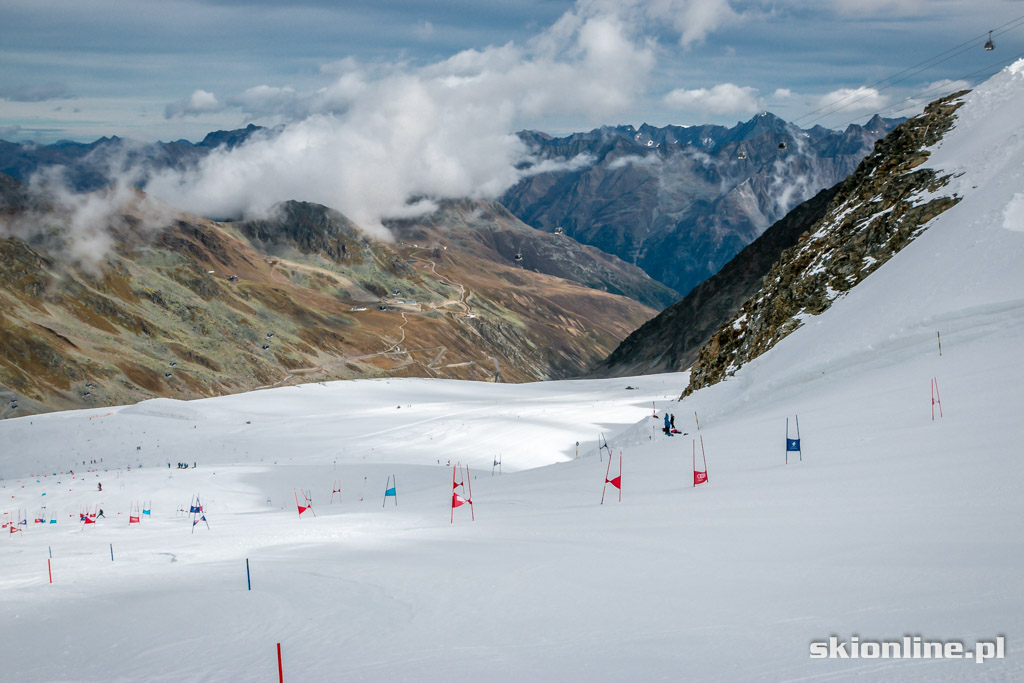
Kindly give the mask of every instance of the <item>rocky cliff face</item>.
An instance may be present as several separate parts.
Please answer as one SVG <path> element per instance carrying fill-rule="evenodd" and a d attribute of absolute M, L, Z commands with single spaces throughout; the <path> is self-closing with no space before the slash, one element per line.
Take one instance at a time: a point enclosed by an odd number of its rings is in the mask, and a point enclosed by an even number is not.
<path fill-rule="evenodd" d="M 720 126 L 610 127 L 558 139 L 535 132 L 521 134 L 540 160 L 556 161 L 578 160 L 574 168 L 530 176 L 504 194 L 501 202 L 526 223 L 550 233 L 558 228 L 580 241 L 597 247 L 643 269 L 655 279 L 684 294 L 709 277 L 793 207 L 848 177 L 875 142 L 900 122 L 875 117 L 864 126 L 851 126 L 843 133 L 819 127 L 803 130 L 765 112 L 730 129 Z"/>
<path fill-rule="evenodd" d="M 589 374 L 597 377 L 624 376 L 687 370 L 696 360 L 700 348 L 727 321 L 737 312 L 745 300 L 759 289 L 762 279 L 784 250 L 796 244 L 800 236 L 822 218 L 841 186 L 837 184 L 798 206 L 744 249 L 717 273 L 697 286 L 683 298 L 635 331 L 620 344 L 610 356 L 599 363 Z"/>
<path fill-rule="evenodd" d="M 929 155 L 925 148 L 937 143 L 953 124 L 961 92 L 930 104 L 921 115 L 902 124 L 876 145 L 874 150 L 844 183 L 825 216 L 795 246 L 785 251 L 763 280 L 762 288 L 745 302 L 738 313 L 702 347 L 684 396 L 698 389 L 721 381 L 746 363 L 765 352 L 802 324 L 804 317 L 822 313 L 831 303 L 873 272 L 924 230 L 931 219 L 959 202 L 959 197 L 936 195 L 950 178 L 923 166 Z"/>

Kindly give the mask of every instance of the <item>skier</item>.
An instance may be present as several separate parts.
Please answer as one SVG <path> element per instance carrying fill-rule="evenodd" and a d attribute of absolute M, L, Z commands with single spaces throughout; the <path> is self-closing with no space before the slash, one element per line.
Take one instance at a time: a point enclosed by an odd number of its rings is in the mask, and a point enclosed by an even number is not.
<path fill-rule="evenodd" d="M 98 483 L 98 491 L 102 491 L 102 484 L 100 483 Z"/>
<path fill-rule="evenodd" d="M 97 516 L 97 518 L 102 517 L 106 518 L 103 512 L 103 509 L 99 509 Z"/>
<path fill-rule="evenodd" d="M 664 416 L 664 428 L 663 430 L 666 435 L 671 435 L 670 416 L 667 412 Z"/>
<path fill-rule="evenodd" d="M 677 430 L 676 430 L 674 422 L 674 415 L 673 413 L 670 417 L 670 419 L 671 429 L 673 433 L 676 433 Z"/>

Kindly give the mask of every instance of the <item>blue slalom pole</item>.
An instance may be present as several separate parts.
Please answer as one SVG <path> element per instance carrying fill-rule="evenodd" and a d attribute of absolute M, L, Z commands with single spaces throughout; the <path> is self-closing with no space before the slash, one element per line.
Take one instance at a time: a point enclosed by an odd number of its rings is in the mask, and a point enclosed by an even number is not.
<path fill-rule="evenodd" d="M 110 545 L 110 551 L 112 563 L 114 560 L 114 556 L 112 546 L 112 542 Z"/>
<path fill-rule="evenodd" d="M 248 590 L 252 591 L 251 590 L 251 579 L 249 565 L 249 561 L 247 557 L 246 562 L 247 580 L 248 586 Z"/>

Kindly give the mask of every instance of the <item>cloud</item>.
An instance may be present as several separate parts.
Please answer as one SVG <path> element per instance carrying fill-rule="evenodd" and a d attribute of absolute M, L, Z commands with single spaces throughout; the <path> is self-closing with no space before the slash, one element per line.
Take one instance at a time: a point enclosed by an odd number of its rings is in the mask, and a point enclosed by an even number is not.
<path fill-rule="evenodd" d="M 875 88 L 861 86 L 855 89 L 839 89 L 826 94 L 818 99 L 817 104 L 818 109 L 826 110 L 830 114 L 841 110 L 849 113 L 868 112 L 875 112 L 887 106 L 888 99 Z"/>
<path fill-rule="evenodd" d="M 130 142 L 115 154 L 103 156 L 96 150 L 84 161 L 106 167 L 108 173 L 119 176 L 117 181 L 99 191 L 83 194 L 75 193 L 66 181 L 63 166 L 49 167 L 33 175 L 28 182 L 29 207 L 26 211 L 0 214 L 0 237 L 16 237 L 35 247 L 41 248 L 61 261 L 80 267 L 95 275 L 101 274 L 103 263 L 117 239 L 114 233 L 128 229 L 144 238 L 170 224 L 178 212 L 158 200 L 138 192 L 131 183 L 135 178 L 127 163 L 132 150 Z M 125 216 L 133 216 L 142 220 L 129 220 Z"/>
<path fill-rule="evenodd" d="M 177 118 L 187 116 L 197 116 L 201 114 L 218 112 L 224 109 L 225 105 L 218 101 L 215 95 L 202 89 L 197 89 L 186 99 L 166 105 L 165 114 L 165 119 Z"/>
<path fill-rule="evenodd" d="M 22 127 L 17 124 L 11 124 L 13 125 L 0 126 L 0 140 L 6 140 L 10 141 L 15 139 L 22 135 L 23 131 Z"/>
<path fill-rule="evenodd" d="M 48 82 L 31 85 L 0 86 L 0 98 L 18 102 L 39 102 L 53 100 L 69 99 L 73 97 L 66 84 L 58 82 Z"/>
<path fill-rule="evenodd" d="M 663 164 L 663 158 L 655 154 L 648 155 L 626 155 L 615 159 L 606 167 L 610 170 L 614 170 L 628 166 L 646 167 L 651 168 Z"/>
<path fill-rule="evenodd" d="M 299 99 L 295 90 L 290 87 L 274 87 L 266 85 L 260 85 L 248 89 L 240 94 L 227 100 L 227 105 L 237 107 L 247 114 L 254 117 L 279 115 L 284 112 L 294 115 L 299 113 Z"/>
<path fill-rule="evenodd" d="M 348 58 L 322 68 L 334 81 L 325 88 L 301 96 L 290 89 L 260 85 L 229 101 L 238 106 L 300 117 L 229 150 L 215 150 L 190 172 L 167 170 L 151 176 L 146 191 L 188 211 L 214 217 L 231 217 L 260 214 L 279 201 L 293 199 L 317 202 L 341 211 L 378 237 L 387 238 L 382 220 L 431 211 L 433 198 L 495 198 L 524 176 L 543 168 L 514 132 L 522 120 L 542 114 L 582 115 L 597 122 L 627 109 L 643 92 L 655 63 L 655 45 L 611 4 L 581 2 L 551 27 L 523 45 L 512 43 L 461 52 L 443 60 L 417 67 L 402 63 L 364 65 Z M 188 101 L 168 109 L 170 116 L 221 105 L 213 95 L 198 90 Z M 581 157 L 569 164 L 590 163 Z"/>
<path fill-rule="evenodd" d="M 417 23 L 414 32 L 418 39 L 427 40 L 433 36 L 435 31 L 433 24 L 430 21 L 422 20 Z"/>
<path fill-rule="evenodd" d="M 738 86 L 731 83 L 725 83 L 714 86 L 710 89 L 701 88 L 692 90 L 680 89 L 673 90 L 664 97 L 664 102 L 668 105 L 677 109 L 690 110 L 714 114 L 753 114 L 761 111 L 763 107 L 756 88 Z"/>

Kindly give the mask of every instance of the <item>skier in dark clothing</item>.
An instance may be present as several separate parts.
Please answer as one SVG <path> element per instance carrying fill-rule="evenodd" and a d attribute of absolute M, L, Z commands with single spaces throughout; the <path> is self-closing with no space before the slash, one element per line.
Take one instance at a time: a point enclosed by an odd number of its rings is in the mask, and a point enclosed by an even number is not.
<path fill-rule="evenodd" d="M 671 429 L 674 433 L 676 430 L 674 422 L 674 415 L 673 413 L 670 417 L 670 418 Z"/>
<path fill-rule="evenodd" d="M 664 428 L 663 430 L 666 435 L 671 435 L 670 426 L 670 417 L 667 412 L 664 416 Z"/>

